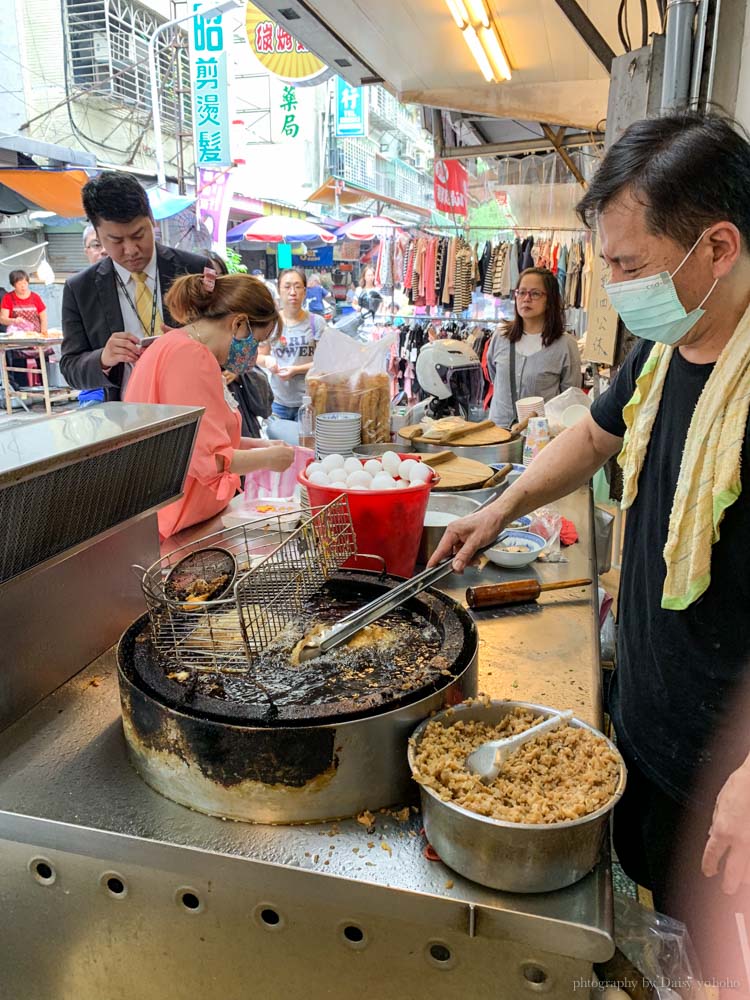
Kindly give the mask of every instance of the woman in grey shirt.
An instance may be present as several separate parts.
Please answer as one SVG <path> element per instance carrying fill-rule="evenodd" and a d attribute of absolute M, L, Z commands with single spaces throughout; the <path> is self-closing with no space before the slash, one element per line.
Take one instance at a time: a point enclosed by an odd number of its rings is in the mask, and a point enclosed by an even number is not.
<path fill-rule="evenodd" d="M 529 268 L 522 272 L 515 293 L 515 318 L 511 323 L 498 328 L 491 341 L 488 353 L 488 369 L 494 388 L 489 417 L 499 426 L 509 428 L 516 422 L 516 400 L 531 396 L 541 396 L 546 402 L 568 388 L 581 386 L 581 360 L 576 340 L 564 331 L 564 312 L 558 283 L 554 274 L 546 268 Z"/>
<path fill-rule="evenodd" d="M 273 413 L 281 419 L 296 420 L 304 396 L 306 374 L 311 369 L 316 345 L 327 325 L 324 319 L 304 309 L 307 287 L 306 275 L 302 269 L 293 267 L 280 272 L 278 282 L 283 328 L 282 336 L 274 336 L 260 346 L 258 353 L 258 364 L 268 370 L 274 398 L 272 406 Z"/>

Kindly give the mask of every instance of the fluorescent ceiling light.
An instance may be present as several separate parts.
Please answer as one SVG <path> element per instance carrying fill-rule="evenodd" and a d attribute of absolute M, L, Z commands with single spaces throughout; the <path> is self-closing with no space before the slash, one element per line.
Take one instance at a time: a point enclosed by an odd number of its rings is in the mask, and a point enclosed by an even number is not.
<path fill-rule="evenodd" d="M 464 35 L 467 44 L 482 74 L 487 82 L 498 82 L 511 79 L 511 69 L 496 25 L 487 0 L 444 0 L 457 25 Z"/>
<path fill-rule="evenodd" d="M 465 0 L 465 4 L 469 14 L 469 22 L 475 27 L 483 26 L 488 29 L 491 23 L 485 0 Z"/>
<path fill-rule="evenodd" d="M 479 38 L 475 30 L 472 26 L 467 26 L 463 32 L 464 37 L 471 52 L 481 71 L 487 82 L 494 82 L 495 78 L 494 73 L 487 56 L 479 40 Z"/>
<path fill-rule="evenodd" d="M 458 27 L 463 30 L 469 23 L 469 17 L 463 0 L 446 0 L 446 4 Z"/>
<path fill-rule="evenodd" d="M 502 79 L 511 80 L 511 71 L 509 62 L 494 26 L 489 28 L 479 28 L 478 33 L 479 40 L 493 70 L 494 79 L 498 81 Z"/>

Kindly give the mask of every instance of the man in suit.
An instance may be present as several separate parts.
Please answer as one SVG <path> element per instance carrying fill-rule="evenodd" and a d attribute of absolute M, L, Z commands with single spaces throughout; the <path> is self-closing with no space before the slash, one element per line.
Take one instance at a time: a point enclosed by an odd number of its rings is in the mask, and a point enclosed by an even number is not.
<path fill-rule="evenodd" d="M 175 277 L 185 273 L 202 273 L 206 265 L 205 257 L 165 247 L 155 242 L 153 217 L 145 190 L 135 178 L 126 173 L 107 171 L 88 181 L 82 192 L 84 210 L 107 256 L 68 280 L 64 288 L 62 308 L 63 342 L 61 352 L 61 371 L 68 384 L 77 389 L 104 388 L 106 400 L 120 400 L 132 366 L 140 355 L 144 338 L 161 335 L 163 326 L 176 326 L 162 300 Z"/>

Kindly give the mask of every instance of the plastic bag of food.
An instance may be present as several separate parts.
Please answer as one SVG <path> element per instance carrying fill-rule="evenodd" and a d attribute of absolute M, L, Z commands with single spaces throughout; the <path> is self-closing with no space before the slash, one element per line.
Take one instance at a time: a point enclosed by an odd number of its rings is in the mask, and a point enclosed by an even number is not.
<path fill-rule="evenodd" d="M 597 969 L 601 989 L 619 987 L 628 996 L 649 996 L 664 1000 L 708 1000 L 707 992 L 701 983 L 698 966 L 686 927 L 681 922 L 641 906 L 636 900 L 621 894 L 615 894 L 615 936 L 620 955 Z"/>
<path fill-rule="evenodd" d="M 390 381 L 386 371 L 387 360 L 397 334 L 393 331 L 381 339 L 363 344 L 333 328 L 328 328 L 321 337 L 314 354 L 313 365 L 307 376 L 307 388 L 316 415 L 334 412 L 360 412 L 362 419 L 361 439 L 363 444 L 383 443 L 391 439 L 390 421 L 391 407 Z"/>
<path fill-rule="evenodd" d="M 531 521 L 527 530 L 544 538 L 547 544 L 540 558 L 544 561 L 553 562 L 562 562 L 566 561 L 560 550 L 560 536 L 562 525 L 562 516 L 552 508 L 546 507 L 535 511 L 530 515 Z"/>
<path fill-rule="evenodd" d="M 549 424 L 550 434 L 556 435 L 562 432 L 566 427 L 571 426 L 584 414 L 580 408 L 590 409 L 591 401 L 588 395 L 578 388 L 572 387 L 545 403 L 544 412 Z"/>

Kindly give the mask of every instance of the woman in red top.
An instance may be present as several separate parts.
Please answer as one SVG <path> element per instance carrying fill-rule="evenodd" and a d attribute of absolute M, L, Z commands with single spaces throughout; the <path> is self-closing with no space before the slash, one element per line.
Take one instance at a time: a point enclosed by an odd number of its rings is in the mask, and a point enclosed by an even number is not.
<path fill-rule="evenodd" d="M 201 406 L 205 411 L 201 418 L 182 498 L 158 512 L 159 531 L 162 539 L 213 516 L 225 508 L 240 486 L 240 475 L 259 469 L 286 470 L 294 459 L 294 448 L 265 440 L 241 438 L 241 417 L 236 403 L 224 384 L 222 368 L 240 375 L 255 364 L 258 344 L 266 340 L 281 324 L 270 290 L 259 280 L 244 274 L 217 276 L 211 270 L 203 275 L 186 275 L 175 279 L 164 299 L 170 313 L 183 327 L 169 331 L 143 350 L 128 382 L 124 398 L 128 402 Z"/>
<path fill-rule="evenodd" d="M 13 331 L 35 332 L 47 336 L 47 308 L 40 296 L 29 290 L 29 274 L 21 269 L 10 272 L 9 280 L 14 290 L 3 297 L 0 303 L 0 323 Z"/>

